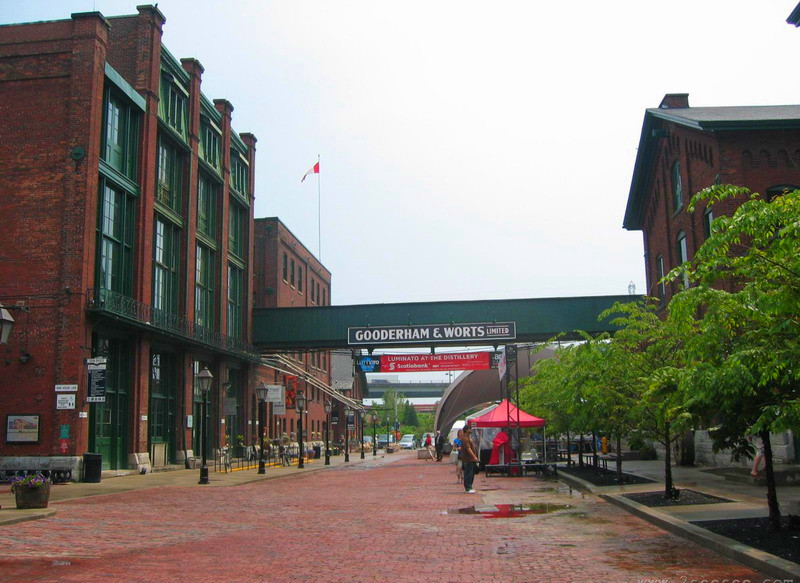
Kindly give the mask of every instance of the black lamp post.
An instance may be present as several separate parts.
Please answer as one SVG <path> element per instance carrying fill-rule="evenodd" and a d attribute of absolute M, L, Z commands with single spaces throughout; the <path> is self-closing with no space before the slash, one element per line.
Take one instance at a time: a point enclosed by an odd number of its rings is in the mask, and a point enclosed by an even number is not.
<path fill-rule="evenodd" d="M 364 439 L 364 419 L 366 411 L 363 409 L 359 410 L 360 428 L 361 453 L 360 458 L 365 460 Z"/>
<path fill-rule="evenodd" d="M 265 383 L 261 382 L 256 389 L 256 393 L 259 404 L 259 422 L 260 446 L 258 470 L 258 474 L 265 474 L 264 447 L 265 415 L 265 409 L 268 393 L 268 389 Z"/>
<path fill-rule="evenodd" d="M 324 403 L 325 413 L 326 411 L 325 436 L 325 460 L 324 465 L 330 465 L 329 437 L 330 429 L 330 415 L 332 408 L 332 403 L 328 398 Z"/>
<path fill-rule="evenodd" d="M 370 418 L 372 423 L 373 433 L 373 456 L 377 456 L 377 450 L 376 429 L 376 425 L 378 420 L 378 416 L 374 413 L 372 413 Z"/>
<path fill-rule="evenodd" d="M 304 468 L 304 455 L 303 432 L 303 413 L 305 409 L 306 399 L 303 390 L 297 392 L 296 401 L 297 411 L 299 412 L 298 429 L 299 448 L 298 465 L 298 469 Z"/>
<path fill-rule="evenodd" d="M 390 419 L 387 413 L 387 436 L 386 453 L 388 453 L 389 452 L 390 434 L 389 435 L 390 427 Z"/>
<path fill-rule="evenodd" d="M 350 409 L 347 405 L 344 408 L 345 425 L 344 423 L 344 444 L 345 456 L 344 461 L 349 463 L 349 421 Z"/>
<path fill-rule="evenodd" d="M 207 396 L 210 389 L 213 378 L 212 373 L 205 366 L 202 371 L 196 377 L 198 387 L 202 396 L 202 408 L 201 421 L 202 425 L 201 438 L 201 449 L 202 463 L 201 463 L 199 484 L 209 484 L 209 472 L 207 464 Z"/>

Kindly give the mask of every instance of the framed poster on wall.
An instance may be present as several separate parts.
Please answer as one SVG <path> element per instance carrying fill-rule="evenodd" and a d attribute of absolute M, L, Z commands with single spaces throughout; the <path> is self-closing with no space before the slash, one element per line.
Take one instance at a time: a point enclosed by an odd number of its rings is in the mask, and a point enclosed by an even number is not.
<path fill-rule="evenodd" d="M 40 415 L 29 415 L 7 414 L 7 424 L 6 443 L 38 443 L 40 431 Z"/>

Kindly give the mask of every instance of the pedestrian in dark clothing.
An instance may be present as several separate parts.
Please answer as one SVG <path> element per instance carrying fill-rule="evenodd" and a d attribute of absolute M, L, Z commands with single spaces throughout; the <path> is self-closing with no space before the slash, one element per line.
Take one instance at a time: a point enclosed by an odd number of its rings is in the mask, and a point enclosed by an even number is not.
<path fill-rule="evenodd" d="M 435 442 L 436 462 L 442 462 L 444 443 L 445 443 L 445 439 L 441 432 L 437 430 L 436 435 Z"/>
<path fill-rule="evenodd" d="M 472 440 L 472 428 L 466 426 L 463 431 L 463 438 L 461 448 L 461 457 L 464 468 L 464 485 L 466 493 L 475 493 L 473 486 L 476 466 L 479 458 L 476 452 L 475 446 Z"/>

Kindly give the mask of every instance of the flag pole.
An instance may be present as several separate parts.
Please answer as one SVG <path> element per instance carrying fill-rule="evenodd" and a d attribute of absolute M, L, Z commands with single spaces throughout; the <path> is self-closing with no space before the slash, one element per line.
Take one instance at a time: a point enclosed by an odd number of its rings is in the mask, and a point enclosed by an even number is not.
<path fill-rule="evenodd" d="M 321 172 L 318 171 L 317 175 L 318 177 L 318 252 L 319 258 L 320 264 L 322 260 L 321 251 Z M 318 153 L 318 169 L 320 162 L 320 156 Z"/>

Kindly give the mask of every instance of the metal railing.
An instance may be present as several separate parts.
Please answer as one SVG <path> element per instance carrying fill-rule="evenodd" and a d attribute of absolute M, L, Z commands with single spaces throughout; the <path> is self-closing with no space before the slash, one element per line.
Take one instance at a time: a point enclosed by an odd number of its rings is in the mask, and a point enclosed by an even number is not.
<path fill-rule="evenodd" d="M 241 340 L 208 329 L 193 322 L 182 316 L 176 315 L 154 307 L 125 295 L 102 288 L 89 288 L 87 292 L 87 309 L 96 312 L 104 312 L 124 317 L 133 321 L 213 347 L 236 353 L 253 360 L 260 360 L 257 350 L 253 345 Z"/>

